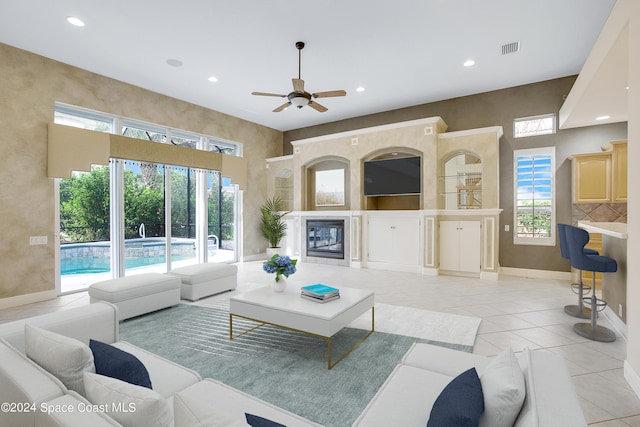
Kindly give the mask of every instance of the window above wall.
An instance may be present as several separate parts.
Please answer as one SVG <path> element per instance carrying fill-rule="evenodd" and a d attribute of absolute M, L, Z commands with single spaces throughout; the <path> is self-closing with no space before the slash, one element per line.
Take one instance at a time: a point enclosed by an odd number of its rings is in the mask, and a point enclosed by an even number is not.
<path fill-rule="evenodd" d="M 513 123 L 514 137 L 517 138 L 544 135 L 556 133 L 556 114 L 546 114 L 537 116 L 520 118 L 516 118 Z"/>

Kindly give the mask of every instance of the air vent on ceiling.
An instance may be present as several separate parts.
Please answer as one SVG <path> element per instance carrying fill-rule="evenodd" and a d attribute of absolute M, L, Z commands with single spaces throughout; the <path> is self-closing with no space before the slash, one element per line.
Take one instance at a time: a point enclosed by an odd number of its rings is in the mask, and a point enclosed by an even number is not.
<path fill-rule="evenodd" d="M 514 42 L 501 45 L 501 49 L 502 55 L 505 55 L 515 53 L 519 51 L 520 47 L 520 42 L 518 41 L 519 42 Z"/>

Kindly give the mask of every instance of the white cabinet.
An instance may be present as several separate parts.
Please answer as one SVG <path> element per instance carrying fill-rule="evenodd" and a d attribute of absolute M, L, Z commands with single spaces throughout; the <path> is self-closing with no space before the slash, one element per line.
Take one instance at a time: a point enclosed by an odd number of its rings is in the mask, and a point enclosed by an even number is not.
<path fill-rule="evenodd" d="M 476 273 L 480 272 L 481 266 L 481 223 L 478 221 L 452 221 L 440 221 L 440 243 L 439 247 L 440 265 L 440 270 Z"/>
<path fill-rule="evenodd" d="M 371 216 L 368 221 L 368 261 L 375 262 L 419 266 L 419 238 L 420 234 L 419 219 L 415 216 L 396 216 Z"/>

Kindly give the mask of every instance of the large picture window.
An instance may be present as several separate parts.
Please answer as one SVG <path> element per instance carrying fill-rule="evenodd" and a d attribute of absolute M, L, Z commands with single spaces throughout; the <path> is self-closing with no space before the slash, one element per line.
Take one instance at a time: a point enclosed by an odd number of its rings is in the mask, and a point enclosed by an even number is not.
<path fill-rule="evenodd" d="M 555 245 L 555 147 L 545 147 L 543 148 L 518 150 L 514 150 L 514 244 L 547 245 Z"/>
<path fill-rule="evenodd" d="M 96 166 L 87 172 L 73 172 L 71 178 L 58 180 L 60 244 L 58 257 L 60 264 L 59 289 L 61 293 L 85 289 L 91 284 L 101 280 L 152 271 L 161 273 L 173 268 L 201 262 L 232 262 L 237 260 L 236 203 L 237 186 L 216 171 L 121 159 L 110 159 L 110 166 Z M 211 137 L 127 119 L 68 105 L 55 104 L 55 123 L 110 133 L 121 133 L 125 136 L 157 143 L 176 145 L 192 149 L 213 151 L 232 156 L 241 154 L 241 145 Z"/>

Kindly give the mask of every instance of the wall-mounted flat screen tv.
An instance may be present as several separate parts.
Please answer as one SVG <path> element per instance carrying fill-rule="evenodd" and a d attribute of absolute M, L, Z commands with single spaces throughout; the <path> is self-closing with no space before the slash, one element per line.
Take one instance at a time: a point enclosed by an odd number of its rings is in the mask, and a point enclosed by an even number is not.
<path fill-rule="evenodd" d="M 417 156 L 415 157 L 407 157 L 376 160 L 364 162 L 364 196 L 370 196 L 417 194 L 421 193 L 421 158 Z"/>

